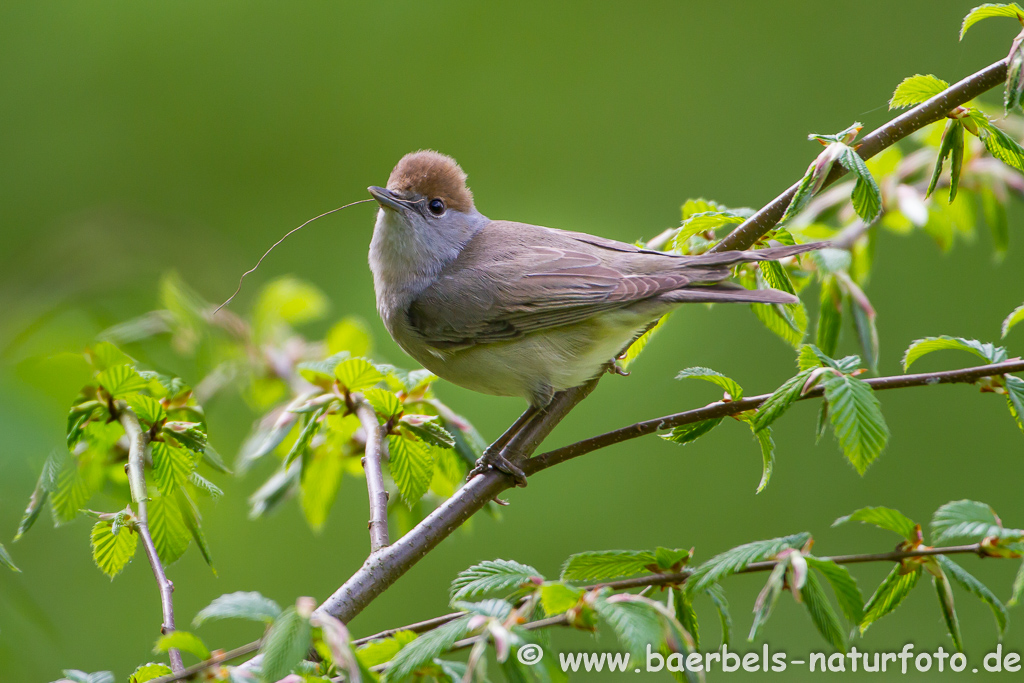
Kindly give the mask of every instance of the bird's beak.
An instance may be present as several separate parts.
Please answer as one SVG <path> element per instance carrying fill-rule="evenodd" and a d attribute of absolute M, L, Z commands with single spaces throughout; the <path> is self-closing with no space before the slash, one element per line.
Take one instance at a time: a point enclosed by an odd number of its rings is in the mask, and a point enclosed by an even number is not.
<path fill-rule="evenodd" d="M 367 189 L 373 197 L 379 203 L 381 207 L 387 209 L 389 208 L 398 211 L 404 211 L 406 207 L 406 202 L 398 197 L 391 191 L 385 188 L 375 186 L 371 186 Z"/>

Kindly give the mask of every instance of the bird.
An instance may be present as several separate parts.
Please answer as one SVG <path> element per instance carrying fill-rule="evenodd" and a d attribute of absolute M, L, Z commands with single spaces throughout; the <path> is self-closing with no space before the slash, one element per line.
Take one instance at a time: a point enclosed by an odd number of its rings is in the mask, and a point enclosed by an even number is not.
<path fill-rule="evenodd" d="M 681 304 L 692 302 L 786 304 L 799 302 L 793 294 L 773 289 L 750 290 L 726 281 L 734 264 L 782 259 L 824 245 L 820 243 L 686 256 L 653 250 L 589 234 L 489 218 L 478 211 L 464 171 L 453 158 L 431 149 L 407 153 L 394 167 L 385 187 L 370 186 L 368 190 L 379 206 L 368 253 L 378 312 L 390 336 L 405 352 L 432 373 L 456 385 L 484 394 L 521 397 L 527 401 L 527 411 L 483 456 L 474 472 L 493 467 L 511 475 L 518 485 L 526 485 L 522 469 L 500 451 L 515 431 L 543 410 L 557 392 L 583 385 L 606 371 L 617 371 L 616 358 L 665 314 Z"/>

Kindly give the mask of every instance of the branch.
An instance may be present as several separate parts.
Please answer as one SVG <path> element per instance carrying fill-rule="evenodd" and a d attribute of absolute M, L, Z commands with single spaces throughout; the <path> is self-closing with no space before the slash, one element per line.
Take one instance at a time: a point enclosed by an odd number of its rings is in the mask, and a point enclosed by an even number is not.
<path fill-rule="evenodd" d="M 360 398 L 355 411 L 366 434 L 365 452 L 362 462 L 366 477 L 370 517 L 368 525 L 371 544 L 371 555 L 390 545 L 387 514 L 388 494 L 385 489 L 381 464 L 383 455 L 383 431 L 371 406 Z"/>
<path fill-rule="evenodd" d="M 149 443 L 149 433 L 142 428 L 138 418 L 130 408 L 122 402 L 117 402 L 118 420 L 123 427 L 130 444 L 126 469 L 132 496 L 138 507 L 138 516 L 136 524 L 160 593 L 163 622 L 161 628 L 161 633 L 167 635 L 175 630 L 174 611 L 172 597 L 174 588 L 172 582 L 167 578 L 164 568 L 156 550 L 148 525 L 148 496 L 145 479 L 145 465 Z M 180 673 L 183 669 L 183 664 L 179 650 L 171 648 L 167 653 L 173 670 Z"/>
<path fill-rule="evenodd" d="M 763 394 L 734 401 L 718 401 L 704 407 L 636 423 L 541 454 L 523 463 L 524 473 L 530 475 L 571 459 L 614 444 L 678 426 L 715 418 L 726 417 L 756 408 L 771 395 Z M 956 370 L 884 377 L 862 380 L 875 390 L 957 383 L 972 383 L 980 378 L 1024 371 L 1024 361 L 1017 359 L 999 363 Z M 820 384 L 796 400 L 804 400 L 821 397 L 825 391 Z"/>
<path fill-rule="evenodd" d="M 919 129 L 940 120 L 953 110 L 1006 80 L 1007 64 L 1005 58 L 964 79 L 923 103 L 911 109 L 864 137 L 856 148 L 861 158 L 868 159 Z M 749 248 L 762 236 L 778 224 L 795 195 L 799 186 L 799 181 L 740 225 L 711 250 L 715 252 Z M 834 164 L 821 189 L 827 187 L 846 174 L 847 170 L 839 164 Z"/>

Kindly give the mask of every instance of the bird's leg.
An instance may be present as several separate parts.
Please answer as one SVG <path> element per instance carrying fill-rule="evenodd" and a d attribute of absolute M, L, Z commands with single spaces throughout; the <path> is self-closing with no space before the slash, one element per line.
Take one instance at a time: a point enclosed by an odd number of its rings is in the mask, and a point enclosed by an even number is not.
<path fill-rule="evenodd" d="M 508 458 L 504 452 L 506 447 L 512 439 L 543 410 L 531 405 L 498 439 L 485 449 L 482 455 L 477 461 L 474 467 L 467 475 L 467 479 L 471 479 L 476 475 L 484 472 L 488 469 L 495 469 L 514 477 L 517 486 L 525 487 L 527 485 L 525 473 Z"/>

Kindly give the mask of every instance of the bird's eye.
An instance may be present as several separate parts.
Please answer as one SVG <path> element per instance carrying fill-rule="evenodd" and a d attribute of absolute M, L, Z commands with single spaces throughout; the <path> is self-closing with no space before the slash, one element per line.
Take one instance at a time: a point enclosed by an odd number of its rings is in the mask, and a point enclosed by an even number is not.
<path fill-rule="evenodd" d="M 445 209 L 445 203 L 440 198 L 435 198 L 430 201 L 428 205 L 430 212 L 436 216 L 439 216 L 444 213 Z"/>

